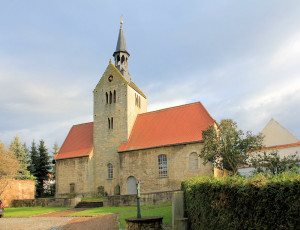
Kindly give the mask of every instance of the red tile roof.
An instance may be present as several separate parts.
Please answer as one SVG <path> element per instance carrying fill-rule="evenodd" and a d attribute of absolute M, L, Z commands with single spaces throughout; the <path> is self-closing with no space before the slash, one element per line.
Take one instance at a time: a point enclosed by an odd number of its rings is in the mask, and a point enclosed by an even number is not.
<path fill-rule="evenodd" d="M 68 158 L 80 157 L 89 155 L 93 149 L 93 122 L 89 122 L 91 123 L 87 123 L 76 125 L 74 125 L 71 129 L 68 135 L 58 153 L 54 158 L 56 160 Z"/>
<path fill-rule="evenodd" d="M 121 152 L 133 150 L 150 148 L 169 145 L 202 141 L 202 131 L 207 129 L 211 125 L 213 125 L 215 121 L 200 102 L 184 105 L 141 114 L 138 115 L 133 128 L 128 142 L 122 144 L 117 152 Z"/>
<path fill-rule="evenodd" d="M 295 142 L 297 143 L 293 143 L 281 145 L 277 145 L 273 146 L 265 147 L 258 151 L 263 151 L 267 150 L 278 149 L 288 148 L 300 146 L 300 142 Z"/>

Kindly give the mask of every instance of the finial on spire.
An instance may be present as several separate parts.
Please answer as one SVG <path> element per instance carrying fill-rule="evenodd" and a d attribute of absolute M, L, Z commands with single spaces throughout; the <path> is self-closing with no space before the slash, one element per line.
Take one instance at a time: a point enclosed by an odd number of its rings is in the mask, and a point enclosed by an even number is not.
<path fill-rule="evenodd" d="M 123 22 L 122 18 L 123 16 L 122 14 L 120 17 L 120 23 L 122 27 Z"/>
<path fill-rule="evenodd" d="M 109 64 L 112 64 L 112 60 L 110 58 Z"/>

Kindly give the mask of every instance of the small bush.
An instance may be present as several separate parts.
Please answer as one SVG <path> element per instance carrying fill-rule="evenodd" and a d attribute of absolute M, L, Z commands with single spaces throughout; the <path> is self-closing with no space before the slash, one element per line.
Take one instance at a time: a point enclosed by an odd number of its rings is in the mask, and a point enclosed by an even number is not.
<path fill-rule="evenodd" d="M 274 176 L 257 175 L 248 179 L 237 176 L 225 178 L 201 177 L 190 178 L 182 182 L 182 189 L 185 194 L 186 209 L 189 220 L 191 221 L 192 229 L 228 229 L 232 230 L 251 229 L 296 229 L 300 221 L 299 216 L 300 198 L 299 194 L 300 188 L 300 175 L 284 173 Z"/>

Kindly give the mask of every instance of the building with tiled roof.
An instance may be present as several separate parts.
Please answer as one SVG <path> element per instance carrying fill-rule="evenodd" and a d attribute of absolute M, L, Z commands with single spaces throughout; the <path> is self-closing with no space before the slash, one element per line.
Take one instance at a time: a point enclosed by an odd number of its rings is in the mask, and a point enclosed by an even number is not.
<path fill-rule="evenodd" d="M 180 184 L 183 179 L 198 175 L 210 175 L 212 171 L 210 165 L 204 166 L 198 156 L 203 145 L 202 131 L 207 129 L 211 125 L 215 125 L 215 121 L 202 104 L 198 102 L 155 111 L 147 112 L 147 97 L 132 80 L 129 73 L 128 64 L 129 55 L 126 46 L 123 28 L 121 23 L 116 50 L 113 54 L 114 62 L 110 61 L 103 75 L 94 90 L 94 122 L 74 125 L 71 129 L 58 153 L 55 157 L 56 163 L 56 193 L 57 197 L 72 194 L 80 194 L 84 196 L 94 196 L 101 192 L 109 195 L 130 194 L 136 193 L 136 184 L 137 178 L 144 181 L 142 188 L 143 192 L 171 191 L 180 189 Z"/>
<path fill-rule="evenodd" d="M 277 152 L 281 159 L 285 157 L 288 157 L 295 154 L 299 161 L 300 158 L 300 140 L 296 137 L 290 132 L 276 121 L 275 119 L 271 118 L 264 128 L 263 128 L 261 132 L 264 137 L 263 144 L 264 146 L 260 151 L 253 153 L 255 157 L 256 154 L 268 153 Z M 246 166 L 248 167 L 241 167 L 239 170 L 242 175 L 250 175 L 256 170 L 252 167 Z"/>

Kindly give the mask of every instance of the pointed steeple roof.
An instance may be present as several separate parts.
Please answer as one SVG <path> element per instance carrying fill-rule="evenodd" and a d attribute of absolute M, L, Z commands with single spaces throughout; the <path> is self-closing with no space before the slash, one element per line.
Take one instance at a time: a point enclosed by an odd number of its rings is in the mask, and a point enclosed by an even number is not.
<path fill-rule="evenodd" d="M 128 54 L 129 55 L 128 51 L 127 50 L 125 39 L 125 38 L 122 25 L 123 23 L 123 21 L 121 21 L 120 24 L 121 24 L 119 32 L 118 40 L 117 44 L 116 49 L 113 55 L 115 55 L 115 53 L 120 52 L 124 52 Z"/>

